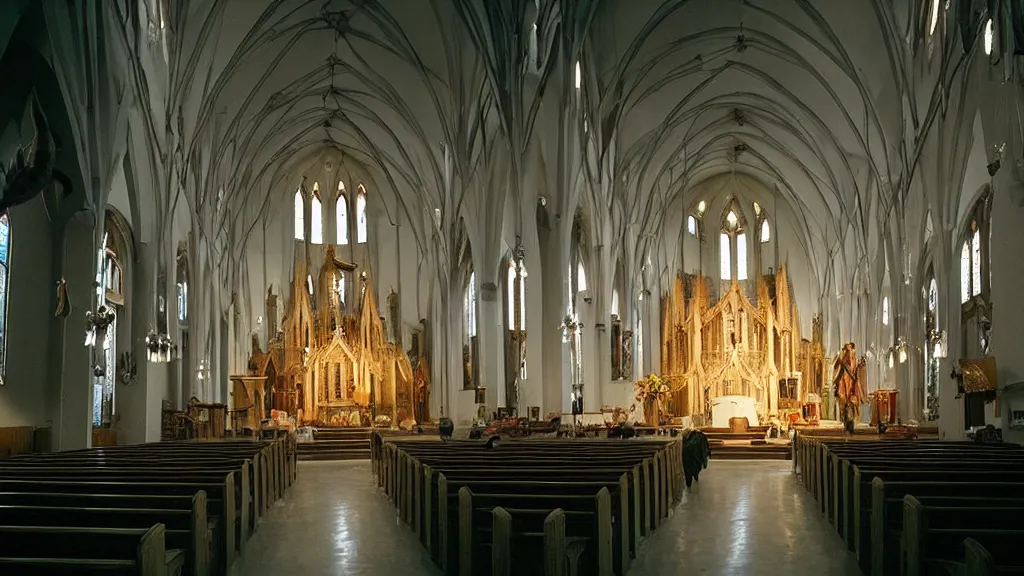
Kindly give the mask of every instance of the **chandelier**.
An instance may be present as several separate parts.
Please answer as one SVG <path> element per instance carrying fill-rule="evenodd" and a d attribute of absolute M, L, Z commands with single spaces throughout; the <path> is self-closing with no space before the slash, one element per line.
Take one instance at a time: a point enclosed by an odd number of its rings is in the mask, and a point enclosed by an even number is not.
<path fill-rule="evenodd" d="M 147 358 L 149 362 L 158 363 L 164 363 L 169 362 L 175 357 L 177 348 L 168 334 L 162 333 L 158 334 L 155 330 L 151 330 L 145 340 L 147 351 Z"/>
<path fill-rule="evenodd" d="M 85 346 L 89 347 L 93 347 L 97 342 L 105 339 L 108 327 L 114 322 L 116 315 L 113 309 L 101 304 L 95 312 L 88 310 L 85 314 L 86 333 L 85 338 Z"/>

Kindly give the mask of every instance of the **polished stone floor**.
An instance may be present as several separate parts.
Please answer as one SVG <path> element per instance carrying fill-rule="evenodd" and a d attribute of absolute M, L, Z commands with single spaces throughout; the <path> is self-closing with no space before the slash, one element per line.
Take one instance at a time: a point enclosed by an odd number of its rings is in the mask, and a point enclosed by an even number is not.
<path fill-rule="evenodd" d="M 663 576 L 689 574 L 756 576 L 762 574 L 860 575 L 854 560 L 845 550 L 839 537 L 814 508 L 813 501 L 793 476 L 790 461 L 720 461 L 713 461 L 668 520 L 643 546 L 628 576 Z M 375 490 L 368 462 L 301 462 L 297 483 L 263 521 L 241 559 L 232 567 L 231 576 L 291 574 L 306 576 L 410 576 L 439 575 L 410 531 L 399 523 L 387 499 Z"/>

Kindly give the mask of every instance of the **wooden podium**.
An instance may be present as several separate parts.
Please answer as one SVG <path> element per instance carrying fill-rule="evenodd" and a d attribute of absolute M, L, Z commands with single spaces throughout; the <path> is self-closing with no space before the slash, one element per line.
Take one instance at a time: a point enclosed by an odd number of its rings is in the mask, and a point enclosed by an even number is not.
<path fill-rule="evenodd" d="M 233 397 L 236 410 L 248 408 L 245 427 L 254 431 L 258 430 L 262 421 L 268 417 L 265 407 L 265 388 L 266 376 L 233 375 L 229 377 L 234 384 Z"/>
<path fill-rule="evenodd" d="M 872 413 L 871 425 L 877 427 L 881 421 L 889 426 L 897 423 L 897 406 L 898 390 L 894 389 L 881 389 L 872 393 L 872 402 L 873 406 Z"/>

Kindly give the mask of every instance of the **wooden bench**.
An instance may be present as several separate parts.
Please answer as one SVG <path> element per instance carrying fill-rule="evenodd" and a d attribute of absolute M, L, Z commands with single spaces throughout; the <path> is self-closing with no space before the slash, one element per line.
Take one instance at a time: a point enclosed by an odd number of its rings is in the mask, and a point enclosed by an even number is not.
<path fill-rule="evenodd" d="M 142 495 L 166 494 L 177 495 L 194 495 L 201 491 L 223 502 L 223 530 L 213 538 L 218 552 L 217 556 L 223 560 L 221 571 L 225 572 L 234 560 L 237 551 L 235 538 L 237 531 L 234 480 L 234 473 L 229 473 L 219 482 L 214 481 L 198 482 L 162 482 L 86 481 L 63 481 L 55 479 L 38 480 L 0 478 L 0 492 L 61 493 L 75 494 Z"/>
<path fill-rule="evenodd" d="M 1024 532 L 1019 521 L 1024 514 L 1024 508 L 991 506 L 973 507 L 926 506 L 913 496 L 907 495 L 904 502 L 901 558 L 902 574 L 909 576 L 924 576 L 927 565 L 964 563 L 966 557 L 960 552 L 962 543 L 967 537 L 982 545 L 993 560 L 993 568 L 997 572 L 1024 574 L 1024 561 L 1021 557 L 1021 547 L 1024 543 Z"/>
<path fill-rule="evenodd" d="M 553 510 L 513 509 L 498 507 L 491 511 L 492 519 L 491 576 L 510 576 L 514 574 L 544 574 L 548 576 L 578 576 L 583 573 L 580 569 L 580 561 L 592 537 L 584 536 L 566 536 L 567 520 L 574 514 L 558 509 Z M 540 516 L 543 520 L 538 527 L 536 521 Z M 578 518 L 588 513 L 576 512 Z"/>
<path fill-rule="evenodd" d="M 179 550 L 165 550 L 165 526 L 158 524 L 146 529 L 114 529 L 63 527 L 0 526 L 0 572 L 22 574 L 38 573 L 50 575 L 86 575 L 90 574 L 148 576 L 180 576 L 185 555 Z"/>
<path fill-rule="evenodd" d="M 464 486 L 459 493 L 459 541 L 460 567 L 466 565 L 471 567 L 470 574 L 486 573 L 493 560 L 494 532 L 500 528 L 494 524 L 494 510 L 501 508 L 508 514 L 510 523 L 506 532 L 499 535 L 498 541 L 515 542 L 515 547 L 520 554 L 520 565 L 512 572 L 519 573 L 536 573 L 543 568 L 543 549 L 544 522 L 554 509 L 513 508 L 480 506 L 473 493 Z M 578 548 L 581 553 L 586 549 L 584 567 L 585 573 L 606 573 L 613 568 L 607 565 L 616 555 L 611 547 L 613 543 L 611 511 L 611 498 L 607 488 L 602 488 L 598 493 L 589 497 L 589 505 L 586 509 L 563 510 L 564 522 L 563 530 L 566 537 L 575 538 L 592 545 Z M 562 550 L 563 558 L 568 562 L 567 551 Z M 533 563 L 528 560 L 529 556 L 535 557 Z"/>
<path fill-rule="evenodd" d="M 682 493 L 682 448 L 680 440 L 589 440 L 585 441 L 511 440 L 492 450 L 483 449 L 484 441 L 453 441 L 444 443 L 422 439 L 388 439 L 378 436 L 371 449 L 378 481 L 398 509 L 400 518 L 410 525 L 444 571 L 461 574 L 518 571 L 509 566 L 506 556 L 515 542 L 539 551 L 544 540 L 544 522 L 557 509 L 562 509 L 556 523 L 562 526 L 560 541 L 569 556 L 580 561 L 582 573 L 624 574 L 638 549 L 639 538 L 659 526 Z M 607 504 L 598 504 L 598 498 L 607 499 Z"/>
<path fill-rule="evenodd" d="M 189 509 L 168 509 L 75 507 L 44 505 L 0 505 L 0 526 L 70 526 L 92 528 L 147 528 L 161 523 L 165 528 L 165 547 L 184 550 L 187 557 L 187 573 L 198 576 L 210 575 L 211 537 L 210 525 L 207 521 L 206 493 L 200 490 L 191 500 Z"/>

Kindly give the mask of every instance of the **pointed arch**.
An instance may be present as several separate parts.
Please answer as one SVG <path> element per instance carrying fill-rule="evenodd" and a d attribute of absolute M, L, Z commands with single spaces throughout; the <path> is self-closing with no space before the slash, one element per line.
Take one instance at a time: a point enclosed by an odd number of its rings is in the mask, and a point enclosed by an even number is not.
<path fill-rule="evenodd" d="M 357 187 L 356 201 L 355 205 L 356 241 L 359 245 L 367 242 L 368 234 L 367 211 L 367 195 L 365 187 L 360 183 Z"/>
<path fill-rule="evenodd" d="M 305 240 L 304 223 L 304 201 L 301 188 L 295 192 L 293 205 L 294 215 L 294 239 L 299 240 Z"/>
<path fill-rule="evenodd" d="M 323 244 L 323 210 L 318 182 L 314 182 L 311 203 L 310 242 L 313 244 Z"/>
<path fill-rule="evenodd" d="M 347 245 L 349 241 L 348 237 L 349 229 L 349 215 L 347 193 L 343 182 L 339 181 L 338 186 L 336 204 L 335 208 L 336 214 L 336 243 L 342 245 Z"/>

